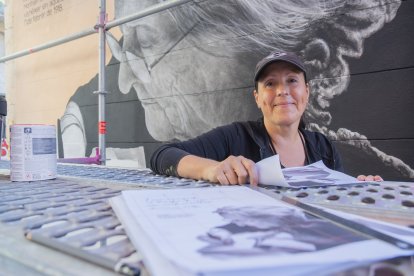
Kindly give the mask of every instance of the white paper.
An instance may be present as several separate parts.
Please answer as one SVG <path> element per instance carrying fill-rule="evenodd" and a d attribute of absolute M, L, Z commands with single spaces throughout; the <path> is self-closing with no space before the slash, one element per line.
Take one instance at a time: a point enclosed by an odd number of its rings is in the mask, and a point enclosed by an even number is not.
<path fill-rule="evenodd" d="M 128 236 L 138 252 L 145 252 L 143 256 L 146 268 L 151 271 L 153 275 L 162 275 L 177 276 L 182 274 L 176 266 L 174 266 L 172 262 L 165 258 L 139 224 L 134 218 L 133 214 L 128 207 L 122 196 L 118 196 L 110 199 L 110 202 L 119 219 L 124 222 L 125 229 Z"/>
<path fill-rule="evenodd" d="M 319 161 L 306 166 L 286 168 L 282 170 L 285 178 L 291 187 L 309 187 L 316 186 L 337 185 L 355 183 L 359 182 L 357 179 L 341 172 L 329 169 L 324 165 L 323 161 Z"/>
<path fill-rule="evenodd" d="M 277 186 L 293 188 L 322 186 L 351 184 L 361 182 L 354 178 L 344 173 L 327 168 L 323 162 L 324 161 L 319 161 L 306 166 L 292 167 L 282 169 L 280 163 L 279 155 L 275 155 L 264 159 L 256 163 L 259 175 L 259 184 Z"/>
<path fill-rule="evenodd" d="M 273 156 L 263 159 L 260 161 L 256 163 L 256 165 L 258 169 L 259 179 L 259 184 L 270 185 L 274 185 L 278 186 L 289 187 L 289 184 L 286 182 L 284 177 L 282 171 L 280 163 L 279 155 L 273 155 Z"/>
<path fill-rule="evenodd" d="M 302 211 L 296 208 L 245 187 L 219 187 L 165 190 L 145 190 L 123 191 L 121 196 L 131 217 L 120 214 L 115 202 L 111 202 L 115 211 L 125 227 L 131 240 L 144 256 L 156 250 L 158 254 L 156 259 L 164 259 L 179 271 L 185 274 L 194 275 L 198 273 L 213 274 L 233 273 L 237 271 L 251 271 L 253 276 L 258 272 L 279 272 L 283 269 L 292 271 L 296 267 L 300 270 L 304 267 L 331 266 L 337 264 L 345 264 L 355 261 L 371 261 L 413 253 L 404 251 L 381 241 L 362 238 L 320 219 L 306 217 Z M 139 226 L 140 232 L 132 230 L 131 221 Z M 163 275 L 155 270 L 150 268 L 153 275 Z M 155 260 L 150 267 L 157 266 Z M 273 219 L 276 214 L 280 219 Z"/>
<path fill-rule="evenodd" d="M 145 265 L 152 275 L 157 276 L 157 275 L 182 276 L 186 274 L 186 272 L 182 270 L 172 262 L 164 257 L 160 249 L 154 245 L 146 234 L 142 229 L 139 223 L 133 219 L 133 214 L 126 205 L 126 204 L 121 195 L 110 199 L 110 202 L 119 219 L 122 221 L 126 222 L 125 229 L 130 239 L 139 252 L 146 252 L 143 256 Z M 299 267 L 295 265 L 285 266 L 281 266 L 276 269 L 280 272 L 285 276 L 322 275 L 329 275 L 334 272 L 340 271 L 356 265 L 349 262 L 347 263 L 339 263 L 327 265 L 316 264 L 312 265 L 304 265 Z M 233 275 L 238 276 L 251 276 L 253 272 L 254 275 L 267 276 L 275 276 L 275 270 L 274 266 L 269 268 L 264 268 L 248 269 L 236 269 L 233 271 L 216 271 L 203 274 L 206 276 L 229 276 Z"/>

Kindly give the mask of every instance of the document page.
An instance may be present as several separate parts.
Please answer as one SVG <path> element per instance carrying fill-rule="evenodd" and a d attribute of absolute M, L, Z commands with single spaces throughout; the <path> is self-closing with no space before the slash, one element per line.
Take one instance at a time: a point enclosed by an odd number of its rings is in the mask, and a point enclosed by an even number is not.
<path fill-rule="evenodd" d="M 306 166 L 292 167 L 281 169 L 280 160 L 278 154 L 264 159 L 256 163 L 259 175 L 259 184 L 275 186 L 287 187 L 291 188 L 310 187 L 347 184 L 358 183 L 359 181 L 355 178 L 344 173 L 327 168 L 323 162 L 324 161 L 319 161 Z"/>
<path fill-rule="evenodd" d="M 290 187 L 309 187 L 316 186 L 339 185 L 348 184 L 360 182 L 356 178 L 348 175 L 344 173 L 327 168 L 323 162 L 324 161 L 319 161 L 306 166 L 286 168 L 282 170 L 284 176 Z"/>
<path fill-rule="evenodd" d="M 235 187 L 220 187 L 162 190 L 145 190 L 123 191 L 121 197 L 131 217 L 127 218 L 117 213 L 126 229 L 131 222 L 136 223 L 145 235 L 130 238 L 135 243 L 140 243 L 140 238 L 144 237 L 150 241 L 152 249 L 156 248 L 165 259 L 182 271 L 191 275 L 199 273 L 211 274 L 241 271 L 277 271 L 308 266 L 330 266 L 359 261 L 371 261 L 410 253 L 381 241 L 373 240 L 324 220 L 309 215 L 297 208 L 246 187 L 237 186 Z M 145 257 L 145 249 L 136 244 Z M 128 235 L 136 235 L 133 231 L 127 231 Z"/>

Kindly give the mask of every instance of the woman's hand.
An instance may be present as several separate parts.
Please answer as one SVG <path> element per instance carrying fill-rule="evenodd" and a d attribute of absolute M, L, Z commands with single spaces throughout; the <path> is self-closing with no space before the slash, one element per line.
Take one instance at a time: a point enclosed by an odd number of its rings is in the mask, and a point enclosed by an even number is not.
<path fill-rule="evenodd" d="M 367 175 L 369 176 L 363 175 L 359 175 L 357 178 L 357 180 L 362 181 L 383 181 L 382 177 L 378 175 L 372 176 L 374 175 Z"/>
<path fill-rule="evenodd" d="M 256 165 L 253 161 L 242 156 L 229 156 L 229 157 L 213 166 L 207 167 L 204 173 L 204 178 L 212 182 L 217 182 L 221 184 L 228 185 L 244 184 L 249 183 L 252 185 L 258 185 L 258 173 Z"/>

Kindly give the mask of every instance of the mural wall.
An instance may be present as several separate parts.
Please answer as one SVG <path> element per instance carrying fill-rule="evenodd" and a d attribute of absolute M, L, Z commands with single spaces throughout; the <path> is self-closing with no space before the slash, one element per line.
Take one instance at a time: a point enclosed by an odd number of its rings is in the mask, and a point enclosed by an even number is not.
<path fill-rule="evenodd" d="M 308 128 L 322 132 L 335 141 L 343 157 L 348 174 L 375 173 L 391 180 L 414 180 L 414 126 L 412 122 L 414 98 L 414 57 L 412 53 L 414 39 L 411 34 L 414 27 L 414 0 L 401 1 L 389 0 L 347 1 L 340 0 L 332 1 L 312 0 L 308 1 L 232 0 L 227 1 L 205 0 L 199 1 L 122 25 L 120 35 L 113 30 L 113 36 L 108 36 L 108 42 L 113 56 L 106 68 L 109 93 L 107 98 L 108 146 L 113 158 L 134 160 L 141 166 L 149 161 L 151 154 L 161 143 L 191 138 L 217 126 L 240 120 L 256 120 L 261 115 L 253 99 L 253 71 L 257 61 L 272 50 L 281 49 L 295 52 L 302 56 L 310 73 L 311 97 L 306 116 Z M 97 98 L 90 92 L 97 89 L 97 76 L 92 77 L 74 89 L 65 109 L 59 116 L 65 157 L 90 155 L 97 144 Z M 154 0 L 118 0 L 114 2 L 115 17 L 120 18 L 159 2 Z"/>

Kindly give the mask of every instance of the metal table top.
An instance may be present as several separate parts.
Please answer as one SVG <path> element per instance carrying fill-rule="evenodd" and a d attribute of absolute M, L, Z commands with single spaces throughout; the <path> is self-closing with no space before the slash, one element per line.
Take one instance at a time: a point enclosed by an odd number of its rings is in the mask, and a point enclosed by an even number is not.
<path fill-rule="evenodd" d="M 94 166 L 58 165 L 58 179 L 30 182 L 10 182 L 8 175 L 8 163 L 0 160 L 0 261 L 4 272 L 14 275 L 18 273 L 33 275 L 77 275 L 95 273 L 99 275 L 110 275 L 115 273 L 133 274 L 139 271 L 146 273 L 140 255 L 133 247 L 107 201 L 111 197 L 118 195 L 121 190 L 145 188 L 169 188 L 204 187 L 213 185 L 206 182 L 154 175 L 151 171 L 113 168 Z M 374 217 L 379 216 L 383 219 L 412 226 L 414 217 L 414 183 L 401 183 L 385 182 L 381 184 L 374 184 L 295 189 L 285 189 L 270 187 L 265 188 L 277 195 L 287 195 L 307 202 Z M 403 275 L 414 271 L 414 265 L 407 259 L 397 260 L 382 266 L 388 269 L 393 269 Z M 373 266 L 366 266 L 347 271 L 369 271 Z M 25 235 L 32 240 L 25 239 Z"/>

